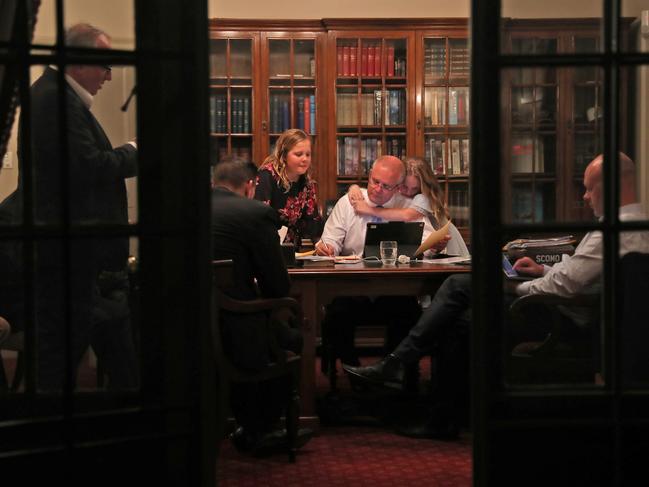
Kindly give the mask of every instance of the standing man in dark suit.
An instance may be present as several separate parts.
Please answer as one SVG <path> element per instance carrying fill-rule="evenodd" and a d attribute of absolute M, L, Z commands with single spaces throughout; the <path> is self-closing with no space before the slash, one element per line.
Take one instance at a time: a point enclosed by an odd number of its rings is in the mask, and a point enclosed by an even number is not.
<path fill-rule="evenodd" d="M 277 230 L 280 226 L 278 215 L 274 209 L 254 199 L 256 180 L 256 167 L 251 163 L 238 160 L 228 160 L 219 163 L 214 169 L 212 204 L 212 235 L 213 257 L 217 259 L 232 259 L 234 266 L 234 282 L 232 288 L 225 291 L 233 298 L 243 300 L 283 297 L 288 295 L 290 283 L 283 257 Z M 256 453 L 282 446 L 286 440 L 286 430 L 276 429 L 281 412 L 281 397 L 286 396 L 281 391 L 279 382 L 268 381 L 255 384 L 232 384 L 232 409 L 239 426 L 231 438 L 238 450 Z M 237 366 L 252 370 L 260 369 L 266 366 L 271 359 L 268 348 L 268 338 L 263 333 L 265 318 L 262 314 L 241 316 L 232 313 L 223 316 L 225 327 L 224 348 Z M 274 328 L 277 341 L 281 348 L 300 354 L 303 344 L 303 339 L 299 330 L 292 328 L 284 321 L 276 320 Z M 308 430 L 299 430 L 298 435 L 298 445 L 306 443 L 312 433 Z"/>
<path fill-rule="evenodd" d="M 12 209 L 13 221 L 22 221 L 24 179 L 33 177 L 33 214 L 35 224 L 61 229 L 64 236 L 66 232 L 87 224 L 128 224 L 125 179 L 136 175 L 137 150 L 134 142 L 114 148 L 90 109 L 93 99 L 105 82 L 111 80 L 111 67 L 107 65 L 67 65 L 62 86 L 60 74 L 54 66 L 47 67 L 30 89 L 29 118 L 21 115 L 19 137 L 19 155 L 23 169 L 26 156 L 31 159 L 32 175 L 21 169 L 18 190 L 4 203 Z M 99 274 L 125 272 L 128 254 L 128 238 L 117 237 L 106 240 L 71 236 L 67 253 L 64 239 L 45 239 L 37 241 L 35 258 L 36 320 L 38 388 L 44 391 L 58 391 L 65 383 L 66 370 L 71 371 L 67 381 L 73 385 L 77 367 L 90 343 L 106 368 L 110 388 L 119 389 L 135 387 L 137 374 L 127 304 L 111 289 L 101 296 Z M 76 24 L 66 31 L 66 46 L 79 48 L 109 49 L 112 43 L 108 34 L 88 24 Z M 61 121 L 60 98 L 62 91 L 65 103 L 65 119 Z M 69 356 L 72 367 L 66 368 L 66 352 Z"/>

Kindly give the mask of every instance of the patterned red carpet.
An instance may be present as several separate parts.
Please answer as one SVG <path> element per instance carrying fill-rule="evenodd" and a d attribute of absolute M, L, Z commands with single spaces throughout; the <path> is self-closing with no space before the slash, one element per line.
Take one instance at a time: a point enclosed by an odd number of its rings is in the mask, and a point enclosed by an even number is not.
<path fill-rule="evenodd" d="M 465 433 L 458 441 L 448 442 L 404 438 L 377 427 L 342 426 L 338 427 L 324 427 L 299 453 L 295 464 L 290 464 L 285 454 L 259 459 L 240 455 L 227 440 L 222 443 L 218 469 L 218 485 L 224 487 L 269 487 L 326 486 L 330 487 L 357 486 L 387 487 L 406 485 L 440 487 L 459 487 L 471 485 L 471 440 Z"/>
<path fill-rule="evenodd" d="M 219 487 L 281 487 L 316 486 L 339 487 L 349 486 L 358 487 L 365 486 L 380 487 L 408 485 L 438 487 L 457 487 L 470 486 L 472 482 L 471 440 L 469 432 L 463 432 L 459 440 L 450 442 L 412 439 L 396 435 L 378 421 L 365 418 L 344 426 L 321 426 L 319 433 L 298 454 L 296 464 L 290 464 L 286 454 L 279 454 L 264 458 L 253 458 L 239 454 L 227 439 L 222 441 L 217 473 Z M 316 388 L 320 397 L 326 395 L 329 383 L 319 371 L 319 360 L 317 361 Z M 430 361 L 426 359 L 421 363 L 422 385 L 430 376 Z M 347 378 L 342 372 L 339 376 L 339 386 L 343 396 L 350 388 Z M 377 357 L 364 357 L 360 360 L 365 364 L 375 361 Z"/>

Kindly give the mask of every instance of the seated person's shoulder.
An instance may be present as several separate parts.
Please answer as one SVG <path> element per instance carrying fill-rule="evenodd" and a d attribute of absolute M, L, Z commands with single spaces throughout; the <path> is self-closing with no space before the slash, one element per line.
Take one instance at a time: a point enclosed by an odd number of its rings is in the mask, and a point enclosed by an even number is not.
<path fill-rule="evenodd" d="M 419 193 L 412 198 L 411 202 L 411 206 L 416 207 L 430 209 L 430 201 L 428 197 L 421 193 Z"/>

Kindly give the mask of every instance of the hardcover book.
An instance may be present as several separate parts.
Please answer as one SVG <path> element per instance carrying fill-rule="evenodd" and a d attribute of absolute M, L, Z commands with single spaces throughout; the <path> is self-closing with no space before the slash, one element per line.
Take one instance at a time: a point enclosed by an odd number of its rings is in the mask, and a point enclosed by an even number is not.
<path fill-rule="evenodd" d="M 344 46 L 343 49 L 343 70 L 342 75 L 345 76 L 349 76 L 350 74 L 350 46 Z"/>
<path fill-rule="evenodd" d="M 368 72 L 367 68 L 368 64 L 368 47 L 366 46 L 362 46 L 361 51 L 361 70 L 360 74 L 363 78 L 364 77 L 368 76 Z"/>
<path fill-rule="evenodd" d="M 350 48 L 349 61 L 349 75 L 352 76 L 357 76 L 357 46 L 351 46 Z"/>
<path fill-rule="evenodd" d="M 394 77 L 395 73 L 395 67 L 394 48 L 393 46 L 389 46 L 388 48 L 387 46 L 387 73 L 386 75 L 390 77 Z"/>

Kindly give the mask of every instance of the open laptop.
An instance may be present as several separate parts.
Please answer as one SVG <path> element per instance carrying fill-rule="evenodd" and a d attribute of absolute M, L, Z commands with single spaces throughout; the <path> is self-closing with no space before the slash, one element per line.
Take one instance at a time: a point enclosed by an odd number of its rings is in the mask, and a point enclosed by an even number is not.
<path fill-rule="evenodd" d="M 396 241 L 398 244 L 398 255 L 406 255 L 412 258 L 415 252 L 421 243 L 422 239 L 424 224 L 423 222 L 409 222 L 391 221 L 393 222 L 372 223 L 374 222 L 367 223 L 367 227 L 364 248 L 364 257 L 376 257 L 380 258 L 380 251 L 379 249 L 381 241 Z"/>
<path fill-rule="evenodd" d="M 505 254 L 502 254 L 502 265 L 503 271 L 508 279 L 521 281 L 525 281 L 535 279 L 535 277 L 523 275 L 519 274 L 513 267 L 508 258 Z"/>

